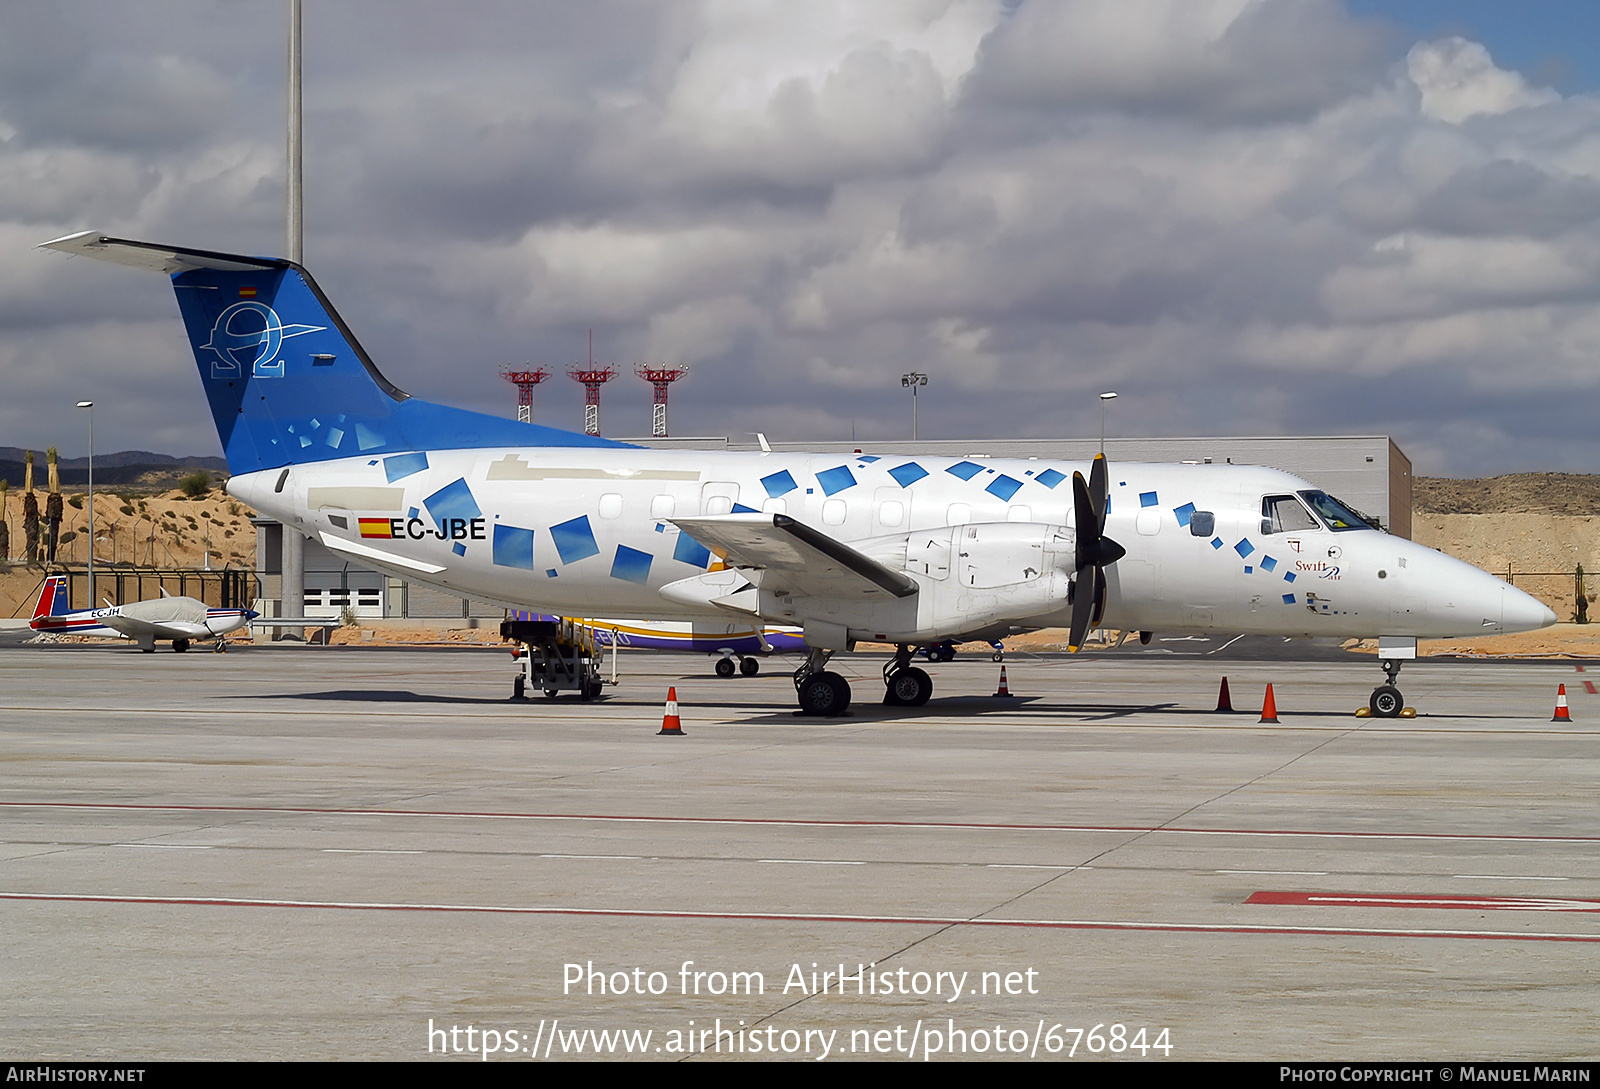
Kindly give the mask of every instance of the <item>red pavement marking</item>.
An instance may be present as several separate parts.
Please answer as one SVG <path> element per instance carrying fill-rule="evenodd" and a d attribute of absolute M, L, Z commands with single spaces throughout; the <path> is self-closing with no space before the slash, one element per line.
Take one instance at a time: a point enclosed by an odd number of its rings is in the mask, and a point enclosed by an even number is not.
<path fill-rule="evenodd" d="M 1583 912 L 1600 912 L 1600 900 L 1539 897 L 1496 897 L 1429 894 L 1353 894 L 1282 891 L 1256 891 L 1245 903 L 1272 905 L 1317 906 L 1392 907 L 1448 909 Z"/>

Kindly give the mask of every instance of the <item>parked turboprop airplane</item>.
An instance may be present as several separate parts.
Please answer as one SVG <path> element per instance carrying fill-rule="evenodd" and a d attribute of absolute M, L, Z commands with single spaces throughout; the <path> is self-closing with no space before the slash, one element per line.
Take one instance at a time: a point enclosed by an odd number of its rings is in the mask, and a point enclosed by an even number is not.
<path fill-rule="evenodd" d="M 69 608 L 66 575 L 48 576 L 42 587 L 30 625 L 33 630 L 53 634 L 122 638 L 136 641 L 144 652 L 153 652 L 156 639 L 171 640 L 174 652 L 186 652 L 191 642 L 218 639 L 247 625 L 258 614 L 248 609 L 210 607 L 195 598 L 168 595 L 164 589 L 162 597 L 123 605 L 73 610 Z"/>
<path fill-rule="evenodd" d="M 899 647 L 884 669 L 887 703 L 918 705 L 929 699 L 933 681 L 910 661 L 916 647 L 1066 625 L 1075 651 L 1093 627 L 1378 638 L 1387 680 L 1371 696 L 1377 714 L 1398 715 L 1402 699 L 1392 682 L 1418 638 L 1534 629 L 1555 622 L 1553 612 L 1528 595 L 1467 564 L 1379 530 L 1305 480 L 1269 468 L 1129 463 L 1112 471 L 1102 456 L 1088 468 L 1042 461 L 653 450 L 428 403 L 405 394 L 382 375 L 307 272 L 289 261 L 149 244 L 84 231 L 44 246 L 169 274 L 231 470 L 230 494 L 361 564 L 458 593 L 555 614 L 727 619 L 800 627 L 809 653 L 794 675 L 800 707 L 809 714 L 839 713 L 852 699 L 845 678 L 824 668 L 831 655 L 865 639 Z"/>

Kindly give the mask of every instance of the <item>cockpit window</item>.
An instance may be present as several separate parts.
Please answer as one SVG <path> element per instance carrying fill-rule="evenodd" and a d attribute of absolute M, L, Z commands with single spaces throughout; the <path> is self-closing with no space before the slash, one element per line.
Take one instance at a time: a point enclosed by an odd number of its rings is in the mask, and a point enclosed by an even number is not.
<path fill-rule="evenodd" d="M 1360 514 L 1325 492 L 1318 490 L 1299 493 L 1333 531 L 1362 530 L 1373 528 L 1369 521 Z"/>
<path fill-rule="evenodd" d="M 1262 532 L 1268 534 L 1315 531 L 1321 527 L 1294 495 L 1266 496 L 1262 502 Z"/>

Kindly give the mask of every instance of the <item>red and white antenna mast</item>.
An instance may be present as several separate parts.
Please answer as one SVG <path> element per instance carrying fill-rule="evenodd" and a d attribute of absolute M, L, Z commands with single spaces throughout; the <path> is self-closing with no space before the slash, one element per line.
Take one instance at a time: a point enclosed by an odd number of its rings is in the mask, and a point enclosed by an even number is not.
<path fill-rule="evenodd" d="M 517 418 L 520 422 L 531 423 L 533 417 L 534 395 L 534 387 L 549 377 L 549 372 L 543 368 L 530 370 L 513 370 L 509 368 L 502 368 L 500 374 L 518 388 L 518 405 Z"/>
<path fill-rule="evenodd" d="M 651 367 L 647 363 L 635 367 L 635 374 L 653 384 L 654 393 L 652 437 L 663 438 L 668 436 L 668 418 L 667 411 L 670 384 L 685 376 L 688 372 L 687 366 L 669 367 Z"/>
<path fill-rule="evenodd" d="M 601 385 L 611 380 L 617 373 L 610 367 L 598 368 L 593 359 L 592 330 L 589 335 L 589 360 L 587 366 L 576 366 L 568 370 L 568 375 L 585 386 L 586 391 L 585 414 L 585 433 L 596 436 L 600 434 L 599 410 Z"/>

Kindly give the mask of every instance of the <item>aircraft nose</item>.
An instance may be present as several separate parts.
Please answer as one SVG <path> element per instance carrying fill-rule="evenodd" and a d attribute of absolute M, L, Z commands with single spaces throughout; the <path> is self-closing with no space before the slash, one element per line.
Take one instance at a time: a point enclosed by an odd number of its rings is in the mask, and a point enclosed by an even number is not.
<path fill-rule="evenodd" d="M 1550 626 L 1558 622 L 1555 613 L 1541 602 L 1517 588 L 1507 585 L 1502 591 L 1502 621 L 1504 630 L 1509 632 L 1534 630 Z"/>

